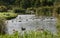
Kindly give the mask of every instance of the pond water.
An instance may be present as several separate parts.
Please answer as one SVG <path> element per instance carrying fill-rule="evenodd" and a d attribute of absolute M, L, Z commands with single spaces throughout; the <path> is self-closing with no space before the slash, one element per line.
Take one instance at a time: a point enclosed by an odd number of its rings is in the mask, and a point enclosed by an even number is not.
<path fill-rule="evenodd" d="M 36 19 L 35 15 L 18 15 L 15 19 L 9 20 L 6 21 L 7 25 L 7 31 L 5 31 L 9 34 L 11 34 L 15 31 L 21 32 L 24 31 L 30 31 L 31 30 L 35 31 L 38 30 L 36 31 L 42 30 L 40 29 L 51 31 L 49 32 L 56 33 L 57 32 L 56 27 L 56 18 L 52 17 L 48 17 L 42 18 L 42 17 L 38 19 Z"/>

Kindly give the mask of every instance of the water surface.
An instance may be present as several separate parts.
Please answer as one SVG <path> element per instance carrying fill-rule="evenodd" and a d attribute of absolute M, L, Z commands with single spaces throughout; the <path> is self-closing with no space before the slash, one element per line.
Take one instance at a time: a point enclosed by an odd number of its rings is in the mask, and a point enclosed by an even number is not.
<path fill-rule="evenodd" d="M 35 31 L 39 29 L 42 29 L 47 30 L 53 33 L 56 33 L 56 18 L 52 17 L 48 17 L 36 19 L 35 15 L 19 15 L 14 19 L 5 21 L 7 22 L 7 33 L 11 34 L 15 31 L 21 32 L 22 31 L 27 31 L 31 30 Z M 22 28 L 23 28 L 23 29 L 22 30 Z"/>

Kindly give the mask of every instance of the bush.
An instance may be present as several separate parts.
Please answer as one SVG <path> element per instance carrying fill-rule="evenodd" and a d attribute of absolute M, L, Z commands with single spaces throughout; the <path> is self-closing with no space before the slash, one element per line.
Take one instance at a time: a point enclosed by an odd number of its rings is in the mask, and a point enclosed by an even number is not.
<path fill-rule="evenodd" d="M 5 19 L 0 17 L 0 34 L 5 34 L 6 33 L 5 30 L 6 28 Z"/>
<path fill-rule="evenodd" d="M 54 5 L 54 1 L 52 0 L 43 0 L 42 5 L 45 6 L 53 6 Z"/>
<path fill-rule="evenodd" d="M 17 14 L 15 13 L 0 13 L 0 17 L 2 17 L 8 20 L 12 19 L 17 17 Z"/>
<path fill-rule="evenodd" d="M 57 14 L 60 14 L 60 7 L 58 8 L 57 9 Z"/>
<path fill-rule="evenodd" d="M 8 8 L 4 6 L 0 6 L 0 12 L 7 12 L 8 10 L 6 9 Z"/>
<path fill-rule="evenodd" d="M 12 10 L 12 6 L 7 6 L 7 8 L 8 10 Z"/>
<path fill-rule="evenodd" d="M 27 10 L 23 9 L 15 9 L 14 12 L 17 13 L 25 14 L 25 11 Z"/>

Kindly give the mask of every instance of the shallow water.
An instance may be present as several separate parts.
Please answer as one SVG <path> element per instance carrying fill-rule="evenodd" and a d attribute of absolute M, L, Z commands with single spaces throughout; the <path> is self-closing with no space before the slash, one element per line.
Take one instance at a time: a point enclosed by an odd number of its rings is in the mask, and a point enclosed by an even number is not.
<path fill-rule="evenodd" d="M 52 17 L 46 18 L 48 17 L 36 19 L 35 15 L 18 15 L 15 19 L 9 20 L 6 21 L 7 25 L 7 33 L 10 34 L 11 34 L 15 31 L 21 32 L 22 31 L 34 30 L 35 31 L 39 29 L 42 29 L 47 30 L 53 33 L 56 33 L 57 29 L 56 31 L 56 18 Z M 23 27 L 24 30 L 22 30 Z M 51 20 L 51 18 L 52 18 L 52 19 Z"/>

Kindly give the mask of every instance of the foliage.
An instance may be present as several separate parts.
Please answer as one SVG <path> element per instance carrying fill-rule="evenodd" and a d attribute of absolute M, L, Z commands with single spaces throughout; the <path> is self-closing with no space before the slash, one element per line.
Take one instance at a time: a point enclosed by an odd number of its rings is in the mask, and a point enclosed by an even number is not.
<path fill-rule="evenodd" d="M 0 13 L 0 17 L 2 17 L 6 19 L 12 19 L 18 16 L 17 15 L 16 13 Z"/>
<path fill-rule="evenodd" d="M 0 12 L 7 12 L 8 11 L 6 6 L 0 6 Z"/>
<path fill-rule="evenodd" d="M 60 8 L 59 6 L 57 10 L 58 14 L 60 14 Z"/>
<path fill-rule="evenodd" d="M 55 0 L 1 0 L 0 3 L 0 5 L 4 5 L 7 6 L 11 5 L 14 6 L 12 5 L 24 8 L 34 7 L 38 7 L 43 6 L 41 5 L 45 3 L 46 5 L 50 4 L 49 5 L 53 3 L 54 3 Z"/>
<path fill-rule="evenodd" d="M 5 32 L 6 28 L 5 19 L 0 17 L 0 34 L 5 34 Z"/>
<path fill-rule="evenodd" d="M 49 7 L 54 5 L 55 0 L 1 0 L 0 2 L 1 4 L 0 5 L 3 5 L 7 7 L 8 9 L 12 9 L 17 7 L 18 8 L 24 8 L 22 9 L 14 9 L 14 12 L 19 13 L 17 12 L 21 13 L 19 12 L 24 13 L 25 13 L 26 9 L 29 8 L 40 8 L 38 7 L 42 8 L 43 6 L 49 6 Z M 39 14 L 40 12 L 39 11 L 41 10 L 35 12 Z M 49 13 L 47 12 L 46 12 L 47 14 Z M 37 10 L 39 9 L 34 9 Z M 43 14 L 42 11 L 41 13 Z M 45 8 L 43 8 L 43 9 L 44 9 Z M 23 11 L 23 9 L 24 9 L 24 10 Z M 44 12 L 44 14 L 45 14 L 45 13 Z M 38 14 L 38 16 L 39 16 L 39 15 Z"/>
<path fill-rule="evenodd" d="M 59 33 L 60 31 L 60 17 L 58 17 L 56 25 L 57 27 Z"/>
<path fill-rule="evenodd" d="M 25 11 L 27 10 L 23 9 L 14 9 L 14 12 L 17 13 L 25 14 Z"/>
<path fill-rule="evenodd" d="M 7 35 L 0 35 L 0 38 L 60 38 L 60 36 L 51 34 L 50 32 L 42 31 L 43 32 L 37 31 L 29 31 L 29 33 L 25 32 L 23 33 L 25 34 L 20 34 L 22 33 L 18 34 L 18 32 L 15 33 L 11 35 L 5 34 Z"/>

